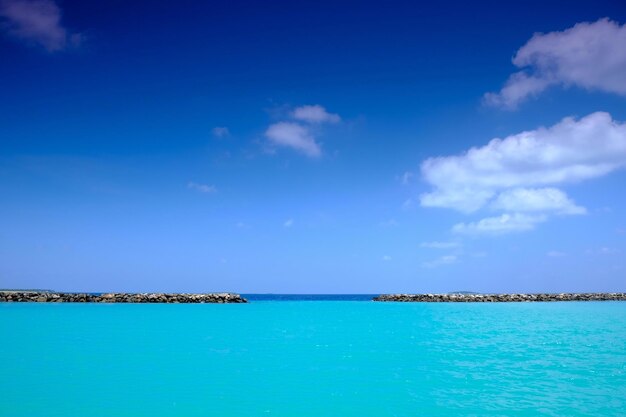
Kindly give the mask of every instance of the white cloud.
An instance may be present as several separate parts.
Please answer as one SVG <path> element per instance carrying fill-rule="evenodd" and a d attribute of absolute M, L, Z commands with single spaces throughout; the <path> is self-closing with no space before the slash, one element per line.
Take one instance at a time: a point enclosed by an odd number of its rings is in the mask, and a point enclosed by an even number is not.
<path fill-rule="evenodd" d="M 440 257 L 433 260 L 422 263 L 422 266 L 426 268 L 435 268 L 441 266 L 448 265 L 456 263 L 458 259 L 456 255 L 446 255 Z"/>
<path fill-rule="evenodd" d="M 575 86 L 587 89 L 626 95 L 626 25 L 621 26 L 616 22 L 604 18 L 592 23 L 580 23 L 562 32 L 537 33 L 523 46 L 519 49 L 513 59 L 513 64 L 523 70 L 512 75 L 499 93 L 489 93 L 485 95 L 485 103 L 508 108 L 514 108 L 525 99 L 538 95 L 550 86 L 559 85 L 566 87 Z"/>
<path fill-rule="evenodd" d="M 313 157 L 319 157 L 321 154 L 321 148 L 308 128 L 297 123 L 289 122 L 279 122 L 269 126 L 265 133 L 265 135 L 273 145 L 291 148 L 308 156 Z"/>
<path fill-rule="evenodd" d="M 213 135 L 217 138 L 222 138 L 226 137 L 230 135 L 230 130 L 226 127 L 214 127 L 211 131 Z"/>
<path fill-rule="evenodd" d="M 387 262 L 392 260 L 392 257 L 388 255 L 384 255 L 382 258 L 383 261 Z"/>
<path fill-rule="evenodd" d="M 464 223 L 455 224 L 452 229 L 453 233 L 473 236 L 486 235 L 499 235 L 511 233 L 528 231 L 534 229 L 537 224 L 547 220 L 546 215 L 529 215 L 518 213 L 509 214 L 505 213 L 500 216 L 484 218 L 476 222 Z"/>
<path fill-rule="evenodd" d="M 560 251 L 556 251 L 552 250 L 554 251 L 549 251 L 547 254 L 548 257 L 559 258 L 557 257 L 562 257 L 566 256 L 566 253 Z"/>
<path fill-rule="evenodd" d="M 295 108 L 292 113 L 292 116 L 294 119 L 310 123 L 338 123 L 341 119 L 339 115 L 330 113 L 326 111 L 324 107 L 320 105 L 306 105 Z"/>
<path fill-rule="evenodd" d="M 192 189 L 202 193 L 213 193 L 217 192 L 217 188 L 213 185 L 201 184 L 193 182 L 189 182 L 187 186 L 190 189 Z"/>
<path fill-rule="evenodd" d="M 325 123 L 337 123 L 342 119 L 336 114 L 328 113 L 324 107 L 319 105 L 306 105 L 295 108 L 288 116 L 298 121 L 283 121 L 276 123 L 270 125 L 265 133 L 270 145 L 288 147 L 304 154 L 310 157 L 319 157 L 322 153 L 321 146 L 317 141 L 314 132 L 319 133 L 319 126 L 313 126 Z"/>
<path fill-rule="evenodd" d="M 414 177 L 414 173 L 412 172 L 406 171 L 408 172 L 404 172 L 401 177 L 401 181 L 403 185 L 408 185 L 410 184 L 413 177 Z"/>
<path fill-rule="evenodd" d="M 73 46 L 77 46 L 83 41 L 83 35 L 69 32 L 61 23 L 61 10 L 53 0 L 0 0 L 0 16 L 3 20 L 0 28 L 4 28 L 10 36 L 17 38 L 31 44 L 39 45 L 49 52 L 57 52 Z"/>
<path fill-rule="evenodd" d="M 527 131 L 501 139 L 493 139 L 486 146 L 470 149 L 459 156 L 429 158 L 421 164 L 421 171 L 425 181 L 435 189 L 421 196 L 421 206 L 450 208 L 465 212 L 473 212 L 486 206 L 495 196 L 499 204 L 516 193 L 506 193 L 507 189 L 572 183 L 605 175 L 626 165 L 626 124 L 614 121 L 608 113 L 597 112 L 580 119 L 566 118 L 552 127 Z M 554 195 L 554 191 L 526 191 L 526 197 Z M 556 197 L 563 204 L 570 202 L 573 207 L 577 207 L 563 194 Z M 503 197 L 496 197 L 501 190 L 506 192 Z M 525 193 L 517 191 L 517 195 Z"/>
<path fill-rule="evenodd" d="M 291 219 L 287 219 L 283 224 L 284 227 L 289 228 L 293 226 L 294 222 L 294 220 L 290 218 Z"/>
<path fill-rule="evenodd" d="M 463 212 L 473 212 L 481 208 L 494 196 L 495 192 L 490 189 L 481 189 L 477 187 L 473 189 L 467 187 L 463 188 L 459 187 L 452 189 L 444 189 L 442 188 L 430 193 L 425 193 L 420 196 L 420 202 L 422 206 L 427 207 L 453 208 Z"/>
<path fill-rule="evenodd" d="M 504 211 L 531 212 L 554 212 L 560 214 L 586 214 L 586 208 L 578 206 L 562 191 L 555 188 L 542 188 L 536 189 L 520 188 L 516 188 L 501 192 L 489 206 L 494 209 Z"/>
<path fill-rule="evenodd" d="M 423 242 L 420 246 L 424 248 L 437 249 L 448 249 L 457 248 L 461 246 L 461 243 L 456 241 L 440 242 L 442 241 L 435 241 L 431 242 Z"/>

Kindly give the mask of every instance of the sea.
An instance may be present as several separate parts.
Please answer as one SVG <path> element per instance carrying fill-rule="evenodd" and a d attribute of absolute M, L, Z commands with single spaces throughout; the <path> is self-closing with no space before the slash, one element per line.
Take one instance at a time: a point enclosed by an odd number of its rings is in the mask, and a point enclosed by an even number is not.
<path fill-rule="evenodd" d="M 249 304 L 112 304 L 0 303 L 0 417 L 91 417 L 282 416 L 287 417 L 494 416 L 626 416 L 626 302 L 470 303 L 380 303 L 371 301 L 371 295 L 247 295 Z"/>

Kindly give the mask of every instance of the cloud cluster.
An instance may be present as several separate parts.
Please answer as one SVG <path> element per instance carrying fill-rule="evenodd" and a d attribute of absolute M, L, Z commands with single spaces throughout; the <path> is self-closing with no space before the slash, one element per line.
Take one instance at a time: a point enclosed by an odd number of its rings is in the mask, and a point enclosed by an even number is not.
<path fill-rule="evenodd" d="M 10 36 L 30 44 L 41 46 L 49 52 L 56 52 L 80 45 L 83 39 L 83 35 L 79 33 L 72 33 L 61 24 L 61 10 L 53 0 L 0 0 L 0 16 L 2 20 L 0 27 L 4 29 Z"/>
<path fill-rule="evenodd" d="M 461 155 L 431 158 L 422 163 L 421 172 L 424 179 L 433 187 L 433 191 L 420 195 L 421 206 L 449 208 L 468 213 L 483 209 L 504 212 L 501 216 L 487 218 L 474 223 L 456 225 L 452 230 L 457 233 L 470 234 L 486 233 L 492 234 L 530 230 L 546 219 L 546 214 L 584 214 L 586 210 L 572 201 L 563 191 L 553 186 L 577 182 L 602 176 L 626 166 L 626 124 L 615 121 L 607 112 L 596 112 L 580 119 L 568 117 L 553 126 L 524 132 L 501 139 L 493 139 L 486 146 L 472 148 Z"/>
<path fill-rule="evenodd" d="M 523 70 L 512 74 L 500 92 L 485 94 L 485 103 L 511 109 L 517 107 L 519 103 L 542 92 L 550 86 L 560 85 L 566 87 L 575 86 L 590 90 L 597 90 L 626 96 L 626 26 L 604 18 L 592 23 L 580 23 L 564 31 L 544 34 L 536 34 L 523 46 L 519 49 L 513 59 L 513 64 Z"/>
<path fill-rule="evenodd" d="M 319 105 L 305 105 L 294 109 L 290 114 L 292 121 L 283 121 L 272 124 L 266 129 L 265 136 L 271 145 L 290 148 L 307 156 L 315 158 L 322 155 L 322 149 L 315 136 L 314 125 L 326 123 L 337 123 L 341 120 L 338 115 L 327 112 L 325 108 Z"/>

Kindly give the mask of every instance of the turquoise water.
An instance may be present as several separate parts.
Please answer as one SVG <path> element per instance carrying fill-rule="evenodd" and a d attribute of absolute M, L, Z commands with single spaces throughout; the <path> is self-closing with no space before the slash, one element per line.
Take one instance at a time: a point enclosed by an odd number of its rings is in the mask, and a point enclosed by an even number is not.
<path fill-rule="evenodd" d="M 345 302 L 339 301 L 281 302 L 266 301 L 240 305 L 22 304 L 0 303 L 0 416 L 244 416 L 547 416 L 626 416 L 626 302 L 463 304 Z"/>

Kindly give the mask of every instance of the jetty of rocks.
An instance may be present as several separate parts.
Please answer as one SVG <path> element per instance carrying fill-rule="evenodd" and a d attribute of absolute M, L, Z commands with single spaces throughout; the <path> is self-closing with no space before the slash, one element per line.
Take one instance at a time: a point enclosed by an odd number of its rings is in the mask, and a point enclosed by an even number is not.
<path fill-rule="evenodd" d="M 453 293 L 449 294 L 384 294 L 373 298 L 374 301 L 387 302 L 543 302 L 566 301 L 626 301 L 626 293 L 562 293 L 558 294 L 552 293 L 524 294 L 466 294 Z"/>
<path fill-rule="evenodd" d="M 247 303 L 247 300 L 238 294 L 228 293 L 213 293 L 199 294 L 177 293 L 108 293 L 100 294 L 78 293 L 37 292 L 0 291 L 0 302 L 65 302 L 86 303 L 90 302 L 95 303 Z"/>

